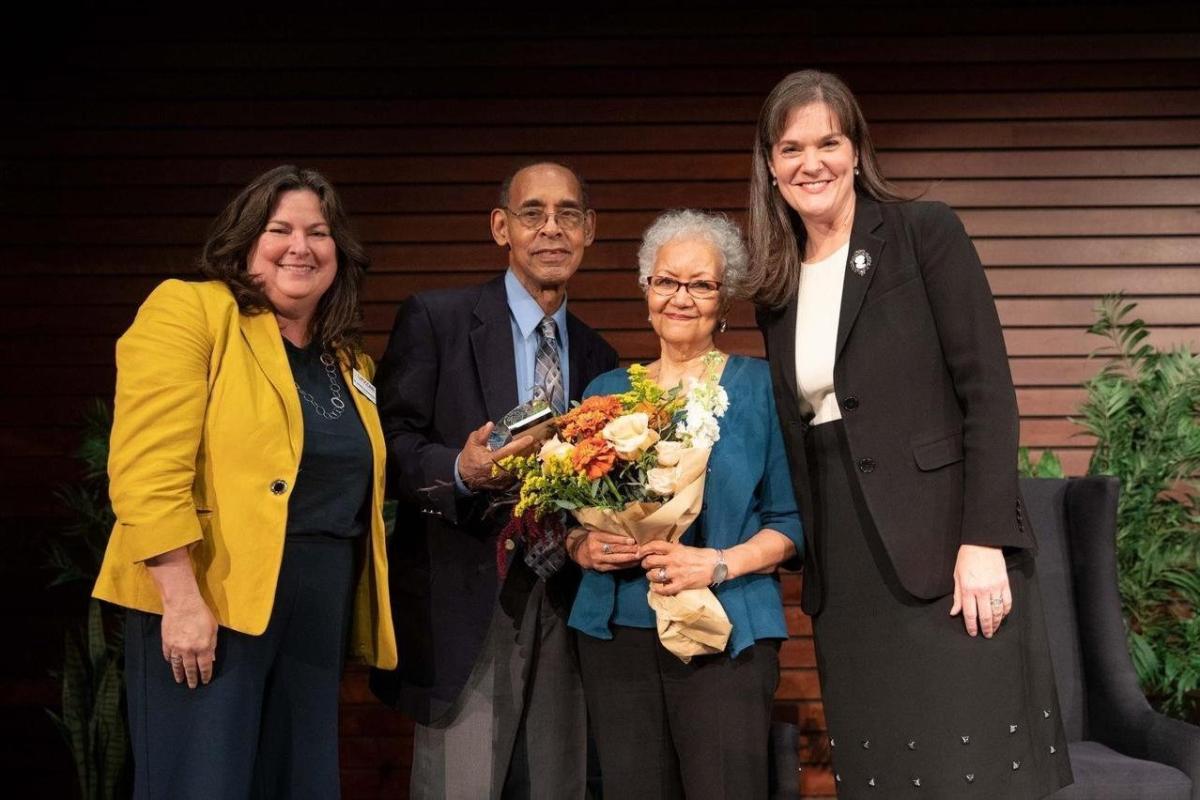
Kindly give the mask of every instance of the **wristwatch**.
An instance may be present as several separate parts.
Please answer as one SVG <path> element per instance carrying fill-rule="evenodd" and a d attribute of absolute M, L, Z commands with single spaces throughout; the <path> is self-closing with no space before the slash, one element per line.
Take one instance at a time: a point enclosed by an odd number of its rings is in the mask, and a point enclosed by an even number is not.
<path fill-rule="evenodd" d="M 710 587 L 716 587 L 725 581 L 728 575 L 728 567 L 725 560 L 723 550 L 716 549 L 718 560 L 714 567 Z"/>

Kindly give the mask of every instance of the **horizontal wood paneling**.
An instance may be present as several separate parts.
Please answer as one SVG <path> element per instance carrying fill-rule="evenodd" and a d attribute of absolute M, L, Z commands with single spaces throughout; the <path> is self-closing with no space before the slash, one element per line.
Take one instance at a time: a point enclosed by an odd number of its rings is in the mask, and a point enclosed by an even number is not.
<path fill-rule="evenodd" d="M 1200 346 L 1200 15 L 1190 6 L 914 7 L 887 1 L 822 7 L 818 32 L 810 14 L 737 12 L 700 6 L 683 14 L 646 8 L 636 16 L 597 7 L 579 27 L 487 13 L 419 9 L 392 20 L 337 15 L 195 15 L 181 26 L 153 17 L 64 15 L 11 72 L 0 144 L 0 210 L 9 222 L 0 243 L 0 363 L 13 377 L 0 400 L 0 517 L 56 522 L 52 487 L 78 474 L 72 456 L 80 415 L 92 397 L 111 395 L 113 344 L 153 285 L 169 276 L 194 276 L 194 259 L 213 214 L 254 174 L 286 160 L 316 166 L 337 184 L 373 259 L 364 308 L 369 350 L 380 354 L 398 303 L 417 290 L 473 284 L 496 273 L 504 261 L 486 229 L 498 182 L 518 158 L 539 155 L 569 158 L 589 179 L 600 232 L 571 288 L 572 309 L 618 346 L 625 361 L 655 354 L 633 268 L 640 234 L 660 209 L 687 206 L 721 209 L 743 222 L 754 124 L 762 97 L 783 73 L 806 65 L 835 69 L 859 92 L 886 172 L 907 193 L 952 204 L 975 241 L 997 300 L 1022 416 L 1021 441 L 1037 455 L 1052 447 L 1073 475 L 1086 470 L 1090 441 L 1071 420 L 1083 396 L 1080 386 L 1104 361 L 1087 357 L 1102 341 L 1086 333 L 1100 295 L 1124 290 L 1153 327 L 1154 344 Z M 404 797 L 411 758 L 411 723 L 371 700 L 363 671 L 350 671 L 343 689 L 342 756 L 346 797 Z M 799 579 L 783 580 L 792 640 L 784 645 L 777 717 L 801 724 L 806 797 L 834 792 L 808 619 L 798 611 Z M 738 352 L 762 353 L 751 308 L 734 307 L 723 345 Z M 34 685 L 0 681 L 0 704 Z M 29 760 L 29 776 L 49 767 Z"/>

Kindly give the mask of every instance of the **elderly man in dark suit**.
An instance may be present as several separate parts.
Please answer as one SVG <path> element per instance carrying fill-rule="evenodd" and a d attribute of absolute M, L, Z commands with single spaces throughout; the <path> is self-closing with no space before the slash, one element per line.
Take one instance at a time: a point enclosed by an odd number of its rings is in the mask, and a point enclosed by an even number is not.
<path fill-rule="evenodd" d="M 567 312 L 566 289 L 596 231 L 583 180 L 566 166 L 545 161 L 520 168 L 505 181 L 491 219 L 492 238 L 509 252 L 506 273 L 476 287 L 417 293 L 399 311 L 376 381 L 394 491 L 400 501 L 390 555 L 400 666 L 395 672 L 375 672 L 371 683 L 377 695 L 416 719 L 412 797 L 583 797 L 586 768 L 586 718 L 573 641 L 565 624 L 579 576 L 571 562 L 547 579 L 538 577 L 518 551 L 496 550 L 501 520 L 488 516 L 486 491 L 499 485 L 491 473 L 492 461 L 530 446 L 528 436 L 491 451 L 486 443 L 493 423 L 540 387 L 560 412 L 593 378 L 617 365 L 617 354 L 598 334 Z M 498 561 L 508 565 L 506 578 L 499 578 Z"/>

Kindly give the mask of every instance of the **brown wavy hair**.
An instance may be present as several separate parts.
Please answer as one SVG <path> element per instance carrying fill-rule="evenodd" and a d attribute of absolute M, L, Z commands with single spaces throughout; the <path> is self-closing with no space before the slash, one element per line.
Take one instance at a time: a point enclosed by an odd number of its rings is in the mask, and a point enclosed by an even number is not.
<path fill-rule="evenodd" d="M 752 158 L 748 223 L 750 262 L 747 278 L 747 290 L 758 304 L 770 307 L 783 306 L 798 289 L 801 262 L 806 235 L 802 221 L 771 183 L 770 163 L 773 145 L 783 133 L 791 111 L 813 103 L 824 103 L 832 111 L 844 135 L 850 140 L 858 156 L 859 174 L 855 178 L 855 190 L 879 201 L 892 202 L 907 199 L 882 175 L 867 124 L 857 100 L 846 84 L 834 74 L 815 70 L 805 70 L 788 74 L 772 90 L 763 103 L 758 120 Z"/>
<path fill-rule="evenodd" d="M 320 342 L 325 349 L 353 362 L 354 355 L 362 349 L 362 314 L 359 300 L 362 281 L 370 263 L 365 250 L 351 230 L 341 201 L 331 183 L 318 171 L 284 164 L 259 175 L 238 194 L 215 219 L 199 259 L 200 272 L 207 278 L 224 282 L 231 290 L 243 314 L 263 313 L 275 310 L 258 283 L 248 272 L 248 257 L 284 193 L 295 190 L 308 190 L 316 195 L 336 247 L 337 270 L 333 283 L 319 300 L 308 331 L 311 340 Z"/>

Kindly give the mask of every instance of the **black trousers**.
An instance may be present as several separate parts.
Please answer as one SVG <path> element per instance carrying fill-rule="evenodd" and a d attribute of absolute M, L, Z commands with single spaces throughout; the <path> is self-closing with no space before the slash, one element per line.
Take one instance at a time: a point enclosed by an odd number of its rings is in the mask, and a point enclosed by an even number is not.
<path fill-rule="evenodd" d="M 269 626 L 261 636 L 251 636 L 220 627 L 212 681 L 195 689 L 176 683 L 161 651 L 161 616 L 129 610 L 125 643 L 128 706 L 135 767 L 134 797 L 143 800 L 270 798 L 338 798 L 340 791 L 338 760 L 338 698 L 351 610 L 354 546 L 351 540 L 317 537 L 291 538 L 287 540 Z"/>
<path fill-rule="evenodd" d="M 779 677 L 778 640 L 761 640 L 732 659 L 727 653 L 698 657 L 685 664 L 659 644 L 656 630 L 612 625 L 613 639 L 603 641 L 580 633 L 577 638 L 585 696 L 599 759 L 604 797 L 620 800 L 666 800 L 670 798 L 748 800 L 768 797 L 768 741 L 773 699 Z"/>

